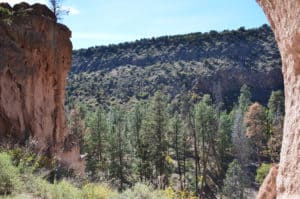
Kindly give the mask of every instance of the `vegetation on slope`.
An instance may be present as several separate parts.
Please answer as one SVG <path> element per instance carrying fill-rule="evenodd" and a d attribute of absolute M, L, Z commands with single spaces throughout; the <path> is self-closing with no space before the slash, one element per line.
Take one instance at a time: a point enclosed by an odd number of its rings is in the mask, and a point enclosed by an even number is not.
<path fill-rule="evenodd" d="M 76 106 L 69 119 L 74 134 L 83 133 L 76 136 L 82 138 L 81 143 L 82 152 L 86 154 L 87 172 L 89 179 L 94 182 L 105 182 L 122 192 L 140 182 L 153 185 L 156 189 L 165 189 L 169 187 L 179 192 L 192 193 L 202 198 L 214 198 L 222 193 L 234 199 L 238 195 L 247 195 L 248 188 L 256 188 L 269 169 L 263 163 L 270 164 L 278 162 L 279 158 L 283 119 L 283 95 L 281 91 L 272 92 L 267 107 L 252 101 L 251 93 L 248 86 L 243 86 L 237 104 L 230 110 L 221 109 L 222 102 L 213 103 L 209 95 L 204 95 L 196 105 L 191 96 L 186 96 L 183 102 L 172 104 L 167 104 L 167 97 L 160 92 L 156 92 L 148 101 L 138 102 L 130 109 L 117 105 L 104 109 L 100 107 L 91 111 L 84 106 Z M 259 167 L 258 173 L 256 177 L 256 171 Z"/>
<path fill-rule="evenodd" d="M 272 31 L 266 24 L 259 28 L 246 30 L 242 27 L 238 30 L 218 32 L 214 31 L 207 33 L 194 33 L 185 35 L 171 36 L 139 40 L 135 42 L 106 46 L 95 47 L 74 51 L 72 68 L 68 78 L 67 99 L 67 104 L 82 102 L 95 106 L 107 107 L 113 104 L 132 104 L 136 101 L 149 98 L 158 90 L 169 95 L 169 102 L 180 101 L 184 95 L 191 94 L 199 100 L 202 95 L 206 93 L 211 94 L 214 101 L 221 97 L 226 105 L 232 105 L 237 99 L 240 87 L 244 84 L 248 85 L 252 91 L 254 100 L 265 104 L 272 90 L 283 89 L 280 57 Z"/>

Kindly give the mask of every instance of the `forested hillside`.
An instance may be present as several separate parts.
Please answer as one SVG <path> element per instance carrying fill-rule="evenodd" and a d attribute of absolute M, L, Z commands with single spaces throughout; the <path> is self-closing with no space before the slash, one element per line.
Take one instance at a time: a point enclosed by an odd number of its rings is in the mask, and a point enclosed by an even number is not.
<path fill-rule="evenodd" d="M 211 31 L 207 33 L 197 33 L 140 40 L 133 42 L 114 45 L 95 47 L 74 51 L 72 68 L 68 78 L 67 99 L 68 104 L 80 101 L 93 106 L 100 105 L 105 107 L 114 104 L 127 104 L 142 99 L 147 99 L 158 90 L 168 95 L 168 101 L 181 101 L 183 95 L 190 93 L 197 102 L 203 94 L 207 93 L 211 94 L 214 101 L 223 101 L 225 105 L 231 105 L 237 98 L 241 85 L 247 84 L 253 94 L 253 100 L 265 104 L 272 90 L 283 89 L 280 55 L 272 32 L 269 26 L 265 25 L 259 28 L 246 30 L 242 27 L 238 30 L 221 32 Z"/>

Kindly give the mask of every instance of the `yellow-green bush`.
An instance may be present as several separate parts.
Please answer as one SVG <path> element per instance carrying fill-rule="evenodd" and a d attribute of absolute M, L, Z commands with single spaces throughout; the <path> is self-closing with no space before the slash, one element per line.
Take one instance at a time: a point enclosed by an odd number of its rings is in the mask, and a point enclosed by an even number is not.
<path fill-rule="evenodd" d="M 102 184 L 88 184 L 84 186 L 82 190 L 82 197 L 85 199 L 108 199 L 112 198 L 117 197 L 118 193 L 110 188 L 108 185 Z"/>
<path fill-rule="evenodd" d="M 4 152 L 1 152 L 0 155 L 0 195 L 4 195 L 19 191 L 21 188 L 22 184 L 20 178 L 20 174 L 18 170 L 12 163 L 11 157 L 10 157 L 8 153 Z"/>
<path fill-rule="evenodd" d="M 267 164 L 263 163 L 257 170 L 256 179 L 255 178 L 256 182 L 257 182 L 261 184 L 269 172 L 270 169 L 272 165 L 271 164 Z"/>

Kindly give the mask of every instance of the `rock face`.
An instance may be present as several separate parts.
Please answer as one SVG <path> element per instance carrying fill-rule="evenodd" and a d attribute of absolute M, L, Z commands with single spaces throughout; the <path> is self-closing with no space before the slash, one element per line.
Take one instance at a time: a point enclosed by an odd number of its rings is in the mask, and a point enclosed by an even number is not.
<path fill-rule="evenodd" d="M 265 179 L 261 187 L 260 188 L 258 196 L 257 194 L 257 199 L 276 199 L 277 192 L 276 191 L 276 180 L 278 173 L 278 165 L 276 165 L 271 168 L 269 173 Z"/>
<path fill-rule="evenodd" d="M 285 112 L 284 131 L 279 168 L 276 185 L 277 187 L 277 198 L 282 199 L 300 199 L 300 13 L 300 0 L 290 0 L 286 1 L 278 0 L 258 0 L 258 3 L 261 5 L 269 20 L 275 35 L 281 55 L 283 64 L 282 70 L 283 70 L 285 90 Z"/>
<path fill-rule="evenodd" d="M 64 106 L 66 79 L 67 74 L 71 65 L 72 45 L 70 41 L 71 33 L 68 28 L 60 24 L 56 23 L 56 18 L 52 12 L 45 6 L 38 4 L 30 6 L 24 2 L 11 8 L 8 4 L 0 4 L 0 95 L 0 140 L 7 140 L 17 144 L 29 143 L 36 151 L 48 154 L 57 158 L 64 164 L 78 171 L 83 171 L 78 148 L 75 143 L 71 150 L 64 150 L 65 141 L 68 136 L 68 130 L 65 117 Z M 66 154 L 73 154 L 67 158 Z"/>

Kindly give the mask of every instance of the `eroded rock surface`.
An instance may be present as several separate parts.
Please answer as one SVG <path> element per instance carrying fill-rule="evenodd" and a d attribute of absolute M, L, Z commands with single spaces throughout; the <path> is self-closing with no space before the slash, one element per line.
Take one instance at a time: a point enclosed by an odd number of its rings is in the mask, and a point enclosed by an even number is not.
<path fill-rule="evenodd" d="M 258 0 L 258 3 L 261 5 L 269 20 L 275 35 L 281 55 L 283 64 L 282 68 L 284 77 L 285 93 L 285 112 L 284 131 L 279 168 L 276 186 L 277 194 L 277 198 L 282 199 L 300 199 L 300 0 L 289 0 L 285 1 L 281 0 Z"/>
<path fill-rule="evenodd" d="M 278 165 L 276 165 L 271 168 L 269 173 L 265 179 L 261 187 L 260 188 L 258 196 L 257 194 L 257 199 L 276 199 L 277 192 L 276 191 L 276 180 L 278 173 Z"/>
<path fill-rule="evenodd" d="M 64 164 L 79 171 L 83 170 L 79 154 L 79 150 L 75 143 L 71 150 L 64 149 L 65 141 L 68 135 L 68 130 L 65 117 L 64 106 L 66 79 L 67 74 L 71 65 L 72 44 L 70 40 L 71 34 L 70 30 L 63 25 L 56 23 L 56 18 L 53 14 L 47 7 L 40 4 L 36 4 L 31 6 L 25 3 L 21 3 L 12 8 L 7 4 L 0 4 L 2 8 L 0 11 L 0 141 L 8 140 L 18 144 L 23 144 L 28 141 L 36 151 L 46 153 L 56 157 Z M 66 158 L 66 154 L 73 154 Z"/>

